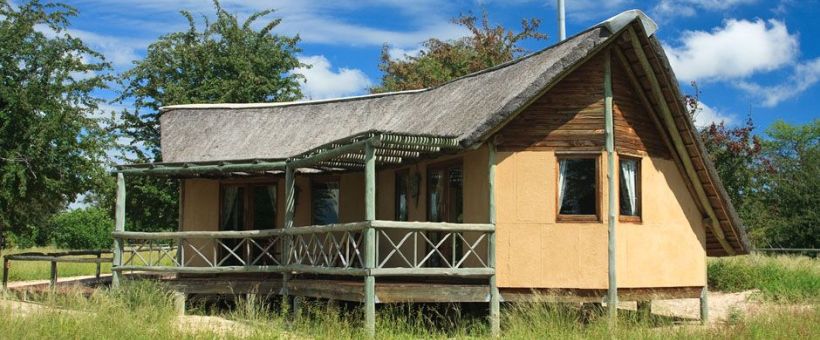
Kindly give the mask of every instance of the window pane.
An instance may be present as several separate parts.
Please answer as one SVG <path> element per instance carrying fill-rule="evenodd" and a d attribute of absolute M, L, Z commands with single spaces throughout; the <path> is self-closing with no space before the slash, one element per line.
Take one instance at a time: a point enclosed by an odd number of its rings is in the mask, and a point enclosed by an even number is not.
<path fill-rule="evenodd" d="M 311 200 L 313 224 L 319 225 L 328 224 L 333 224 L 338 223 L 339 203 L 339 186 L 338 182 L 313 182 L 311 188 Z"/>
<path fill-rule="evenodd" d="M 560 159 L 559 164 L 559 210 L 560 214 L 573 215 L 596 215 L 596 198 L 597 194 L 596 185 L 596 170 L 595 159 Z"/>
<path fill-rule="evenodd" d="M 638 203 L 639 196 L 637 191 L 638 187 L 638 161 L 633 159 L 620 159 L 620 197 L 619 201 L 620 205 L 620 214 L 628 216 L 639 216 Z"/>
<path fill-rule="evenodd" d="M 445 209 L 445 181 L 444 177 L 445 173 L 443 169 L 433 169 L 428 172 L 429 179 L 428 180 L 428 210 L 429 220 L 432 222 L 443 222 L 444 218 L 443 213 Z"/>
<path fill-rule="evenodd" d="M 222 223 L 219 230 L 240 230 L 244 229 L 244 208 L 245 188 L 236 186 L 228 186 L 223 188 L 223 197 L 221 217 Z"/>
<path fill-rule="evenodd" d="M 253 189 L 253 221 L 255 229 L 271 229 L 275 228 L 276 220 L 276 186 L 255 186 Z"/>
<path fill-rule="evenodd" d="M 395 214 L 394 218 L 398 221 L 408 221 L 408 199 L 409 177 L 407 172 L 397 172 L 395 179 L 396 183 L 395 194 Z"/>
<path fill-rule="evenodd" d="M 463 171 L 461 167 L 457 167 L 455 168 L 450 168 L 448 172 L 449 195 L 448 200 L 448 213 L 447 222 L 462 223 L 463 221 Z"/>

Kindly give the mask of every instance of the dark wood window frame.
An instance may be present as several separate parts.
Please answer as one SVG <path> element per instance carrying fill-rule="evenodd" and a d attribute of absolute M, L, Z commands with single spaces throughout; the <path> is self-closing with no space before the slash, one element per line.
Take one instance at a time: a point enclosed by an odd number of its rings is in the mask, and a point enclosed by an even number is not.
<path fill-rule="evenodd" d="M 557 153 L 555 159 L 555 182 L 554 180 L 555 189 L 554 193 L 555 199 L 555 208 L 556 222 L 563 223 L 601 223 L 601 179 L 600 173 L 601 163 L 601 155 L 598 153 Z M 595 166 L 595 215 L 579 215 L 561 214 L 559 207 L 561 202 L 559 202 L 559 191 L 560 159 L 590 159 L 594 160 Z"/>
<path fill-rule="evenodd" d="M 405 221 L 409 220 L 410 192 L 410 172 L 408 168 L 400 169 L 394 171 L 394 214 L 393 219 L 396 221 L 401 221 L 400 216 L 399 188 L 401 184 L 399 180 L 399 176 L 405 176 L 407 183 L 405 183 L 405 189 L 406 205 L 407 215 Z"/>
<path fill-rule="evenodd" d="M 253 219 L 253 204 L 251 204 L 253 196 L 253 192 L 252 188 L 258 186 L 274 186 L 278 196 L 279 185 L 278 187 L 278 179 L 260 179 L 258 180 L 244 180 L 240 181 L 234 180 L 220 182 L 219 197 L 219 229 L 221 229 L 224 224 L 223 216 L 224 206 L 224 199 L 225 187 L 244 187 L 244 202 L 243 213 L 245 221 L 244 222 L 243 230 L 252 230 L 256 228 Z M 281 228 L 278 224 L 279 203 L 279 198 L 277 195 L 276 202 L 277 208 L 274 215 L 274 219 L 275 223 L 274 228 Z"/>
<path fill-rule="evenodd" d="M 618 188 L 618 201 L 619 205 L 618 210 L 619 222 L 635 223 L 642 223 L 642 169 L 642 157 L 620 154 L 618 156 L 617 178 Z M 624 159 L 637 161 L 636 174 L 636 195 L 637 215 L 622 215 L 620 207 L 621 181 L 621 161 Z"/>
<path fill-rule="evenodd" d="M 334 182 L 338 184 L 339 190 L 339 199 L 338 206 L 337 219 L 340 220 L 342 214 L 343 204 L 342 195 L 341 176 L 335 175 L 322 175 L 314 177 L 310 177 L 308 187 L 307 189 L 308 197 L 309 198 L 307 203 L 309 211 L 311 225 L 316 225 L 314 220 L 313 205 L 313 191 L 312 191 L 314 183 L 329 183 Z"/>
<path fill-rule="evenodd" d="M 428 164 L 426 167 L 426 177 L 424 181 L 424 184 L 426 188 L 425 196 L 426 206 L 426 217 L 427 221 L 431 221 L 431 210 L 430 193 L 433 188 L 430 188 L 431 170 L 439 170 L 452 168 L 456 165 L 462 169 L 462 175 L 464 170 L 463 162 L 463 158 L 459 157 L 459 158 L 437 162 L 437 163 Z M 445 193 L 445 200 L 449 202 L 450 192 L 449 186 L 444 187 Z M 442 213 L 446 216 L 450 213 L 446 210 Z M 463 196 L 462 198 L 462 205 L 463 203 Z"/>

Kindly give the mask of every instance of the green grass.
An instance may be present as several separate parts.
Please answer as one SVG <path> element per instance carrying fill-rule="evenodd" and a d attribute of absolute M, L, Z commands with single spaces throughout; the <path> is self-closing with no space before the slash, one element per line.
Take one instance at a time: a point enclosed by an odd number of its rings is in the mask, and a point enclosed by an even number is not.
<path fill-rule="evenodd" d="M 710 289 L 729 292 L 735 292 L 753 289 L 759 289 L 763 297 L 770 301 L 791 302 L 806 302 L 815 303 L 820 302 L 820 260 L 802 256 L 789 256 L 785 255 L 773 256 L 766 256 L 758 254 L 724 258 L 709 258 L 708 263 L 708 280 Z"/>
<path fill-rule="evenodd" d="M 203 328 L 178 327 L 170 294 L 157 283 L 127 281 L 122 290 L 115 292 L 102 290 L 86 299 L 79 294 L 45 295 L 40 300 L 47 305 L 79 311 L 72 312 L 56 309 L 41 312 L 13 313 L 10 309 L 0 307 L 0 338 L 61 338 L 84 339 L 113 338 L 144 339 L 244 338 L 259 339 L 283 338 L 350 339 L 364 338 L 359 309 L 341 312 L 339 308 L 316 302 L 307 304 L 300 315 L 292 322 L 287 321 L 276 309 L 256 302 L 240 301 L 232 311 L 216 311 L 215 314 L 235 321 L 241 325 L 222 334 Z M 820 334 L 820 312 L 815 308 L 798 310 L 773 306 L 768 312 L 752 317 L 738 316 L 730 323 L 713 327 L 705 327 L 694 324 L 680 326 L 659 317 L 644 319 L 622 312 L 618 327 L 610 332 L 605 317 L 595 314 L 586 314 L 571 306 L 550 304 L 506 305 L 502 312 L 502 337 L 512 339 L 583 339 L 590 338 L 667 339 L 710 338 L 724 339 L 817 338 Z M 378 314 L 377 339 L 424 339 L 464 338 L 483 339 L 490 338 L 488 328 L 483 318 L 454 312 L 445 315 L 439 310 L 416 307 L 400 306 L 380 310 Z"/>

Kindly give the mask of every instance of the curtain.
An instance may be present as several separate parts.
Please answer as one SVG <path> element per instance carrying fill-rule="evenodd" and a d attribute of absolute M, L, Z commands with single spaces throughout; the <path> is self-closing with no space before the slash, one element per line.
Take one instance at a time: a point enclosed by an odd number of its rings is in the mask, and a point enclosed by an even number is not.
<path fill-rule="evenodd" d="M 235 208 L 238 195 L 239 187 L 225 187 L 224 190 L 223 214 L 222 218 L 223 224 L 223 231 L 226 227 L 230 227 L 232 230 L 237 228 L 235 221 L 231 221 L 232 214 Z"/>
<path fill-rule="evenodd" d="M 637 214 L 637 196 L 636 189 L 637 161 L 633 160 L 621 160 L 621 169 L 624 186 L 626 190 L 625 194 L 627 198 L 626 202 L 630 203 L 627 210 L 628 215 L 633 216 Z"/>
<path fill-rule="evenodd" d="M 274 220 L 274 224 L 276 223 L 275 220 L 277 209 L 277 187 L 275 186 L 267 186 L 267 190 L 272 208 Z"/>
<path fill-rule="evenodd" d="M 567 163 L 568 165 L 568 160 L 563 159 L 559 160 L 559 164 L 558 193 L 558 209 L 559 213 L 560 213 L 567 188 L 566 187 L 566 178 L 568 171 Z"/>

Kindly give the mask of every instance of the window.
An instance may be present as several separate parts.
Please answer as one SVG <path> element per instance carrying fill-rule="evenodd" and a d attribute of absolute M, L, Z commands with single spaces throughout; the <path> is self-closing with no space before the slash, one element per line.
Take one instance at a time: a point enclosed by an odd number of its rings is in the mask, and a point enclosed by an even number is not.
<path fill-rule="evenodd" d="M 628 221 L 640 221 L 640 205 L 641 196 L 640 173 L 640 159 L 628 158 L 622 156 L 619 161 L 619 200 L 621 220 Z"/>
<path fill-rule="evenodd" d="M 409 173 L 406 169 L 395 173 L 395 214 L 394 219 L 397 221 L 408 221 L 408 217 Z"/>
<path fill-rule="evenodd" d="M 268 184 L 256 184 L 244 183 L 242 184 L 229 184 L 221 186 L 220 225 L 220 231 L 232 231 L 262 229 L 272 229 L 276 227 L 277 198 L 276 193 L 277 189 L 276 185 Z M 235 250 L 237 256 L 242 256 L 244 261 L 258 257 L 261 253 L 260 249 L 246 247 L 242 249 L 235 249 L 239 243 L 239 239 L 224 239 L 225 246 Z M 232 256 L 221 264 L 227 266 L 242 264 L 240 260 Z M 228 254 L 227 250 L 220 248 L 223 257 Z M 267 260 L 263 259 L 259 264 L 268 264 Z"/>
<path fill-rule="evenodd" d="M 457 163 L 447 163 L 428 167 L 427 180 L 427 209 L 428 221 L 433 222 L 463 223 L 463 169 L 460 161 Z M 448 263 L 452 266 L 452 261 L 462 255 L 462 243 L 455 241 L 457 236 L 454 232 L 451 238 L 442 243 L 426 263 L 427 267 L 445 267 Z M 428 237 L 433 244 L 439 244 L 445 234 L 441 232 L 428 232 Z M 428 253 L 433 248 L 428 245 Z"/>
<path fill-rule="evenodd" d="M 311 204 L 312 224 L 317 225 L 336 224 L 339 220 L 339 181 L 319 181 L 311 183 Z"/>
<path fill-rule="evenodd" d="M 597 156 L 573 156 L 558 158 L 557 208 L 559 221 L 598 221 L 598 163 Z"/>

